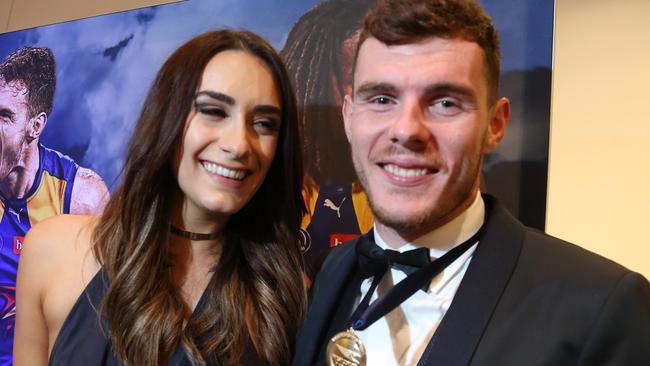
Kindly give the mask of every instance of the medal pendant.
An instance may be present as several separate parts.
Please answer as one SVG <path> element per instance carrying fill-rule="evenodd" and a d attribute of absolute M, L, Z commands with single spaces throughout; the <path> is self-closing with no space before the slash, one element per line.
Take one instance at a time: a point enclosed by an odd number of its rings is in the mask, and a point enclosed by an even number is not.
<path fill-rule="evenodd" d="M 366 366 L 366 353 L 364 345 L 351 328 L 343 332 L 340 332 L 330 339 L 326 352 L 327 362 L 328 366 Z"/>

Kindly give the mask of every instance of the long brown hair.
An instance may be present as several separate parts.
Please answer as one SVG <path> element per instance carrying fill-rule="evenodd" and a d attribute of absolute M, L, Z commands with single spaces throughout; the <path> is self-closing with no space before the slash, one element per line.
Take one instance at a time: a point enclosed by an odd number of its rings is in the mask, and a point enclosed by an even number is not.
<path fill-rule="evenodd" d="M 126 365 L 156 365 L 165 363 L 180 341 L 193 364 L 240 364 L 247 349 L 254 349 L 265 364 L 284 365 L 290 362 L 294 338 L 305 310 L 305 291 L 302 283 L 300 254 L 296 238 L 301 216 L 305 210 L 301 195 L 302 178 L 301 141 L 295 101 L 289 79 L 278 55 L 262 38 L 250 32 L 221 30 L 203 34 L 189 41 L 174 52 L 161 68 L 147 96 L 127 153 L 123 174 L 123 182 L 112 197 L 93 235 L 93 250 L 109 278 L 109 286 L 100 309 L 108 324 L 108 336 L 116 356 Z M 219 52 L 232 49 L 245 51 L 262 60 L 273 74 L 281 99 L 282 118 L 276 155 L 263 184 L 248 204 L 230 219 L 224 230 L 224 243 L 218 264 L 204 295 L 203 311 L 184 327 L 185 305 L 170 275 L 169 230 L 171 194 L 179 189 L 170 164 L 175 151 L 180 147 L 184 125 L 206 64 Z"/>

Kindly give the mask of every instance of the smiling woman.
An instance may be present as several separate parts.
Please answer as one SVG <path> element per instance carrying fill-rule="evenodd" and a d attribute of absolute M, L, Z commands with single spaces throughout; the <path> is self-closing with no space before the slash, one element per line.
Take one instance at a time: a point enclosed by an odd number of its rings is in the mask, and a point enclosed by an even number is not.
<path fill-rule="evenodd" d="M 201 216 L 202 212 L 227 217 L 237 212 L 250 198 L 260 185 L 266 175 L 275 154 L 281 115 L 280 99 L 271 73 L 261 60 L 243 51 L 228 50 L 215 55 L 206 66 L 192 110 L 186 124 L 182 153 L 177 153 L 176 158 L 178 183 L 185 195 L 186 214 Z M 213 231 L 220 228 L 210 227 L 202 231 Z"/>
<path fill-rule="evenodd" d="M 296 233 L 304 207 L 301 196 L 302 176 L 299 129 L 293 92 L 279 57 L 265 41 L 249 32 L 215 31 L 198 36 L 179 48 L 162 66 L 146 100 L 127 154 L 122 186 L 116 191 L 102 217 L 60 216 L 37 225 L 27 236 L 19 271 L 15 365 L 75 365 L 101 365 L 118 363 L 127 365 L 194 364 L 224 365 L 289 364 L 293 342 L 306 304 Z"/>

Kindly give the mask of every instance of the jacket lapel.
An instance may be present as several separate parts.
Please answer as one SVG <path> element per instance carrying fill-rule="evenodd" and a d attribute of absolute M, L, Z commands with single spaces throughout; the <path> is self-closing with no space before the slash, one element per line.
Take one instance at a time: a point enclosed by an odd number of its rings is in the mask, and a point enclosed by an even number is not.
<path fill-rule="evenodd" d="M 356 247 L 359 237 L 334 249 L 324 262 L 311 290 L 310 306 L 305 319 L 304 324 L 297 337 L 296 352 L 293 365 L 298 366 L 313 365 L 321 347 L 326 340 L 324 338 L 336 313 L 339 300 L 352 276 L 357 262 Z M 365 235 L 372 235 L 372 231 Z"/>
<path fill-rule="evenodd" d="M 450 307 L 419 361 L 418 366 L 451 365 L 468 365 L 495 308 L 514 270 L 520 254 L 524 236 L 524 226 L 499 205 L 492 197 L 484 195 L 488 219 L 485 233 L 481 239 L 470 264 Z"/>

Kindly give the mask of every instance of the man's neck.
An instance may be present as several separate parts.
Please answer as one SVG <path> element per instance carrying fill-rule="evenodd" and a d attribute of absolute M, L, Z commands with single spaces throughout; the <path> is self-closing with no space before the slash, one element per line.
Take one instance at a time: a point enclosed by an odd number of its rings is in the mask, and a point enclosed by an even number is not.
<path fill-rule="evenodd" d="M 391 228 L 381 224 L 380 222 L 375 222 L 375 238 L 377 242 L 381 246 L 398 250 L 406 245 L 418 247 L 426 247 L 432 249 L 436 249 L 445 252 L 466 240 L 476 233 L 480 228 L 484 221 L 485 215 L 485 206 L 482 198 L 479 192 L 476 192 L 468 202 L 469 203 L 465 208 L 452 218 L 416 236 L 406 237 Z"/>

